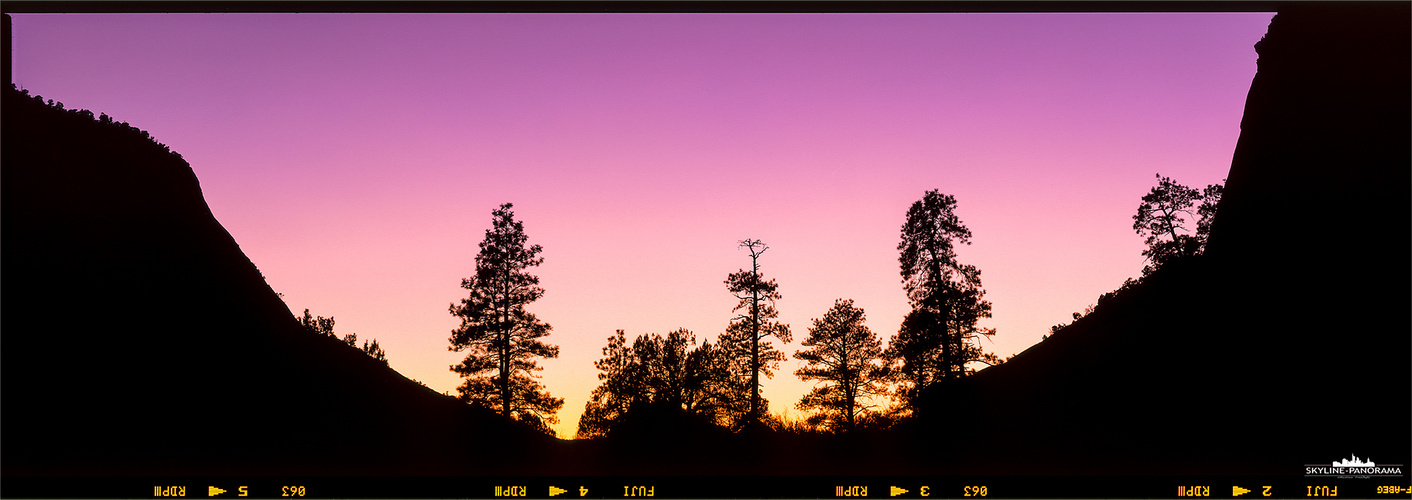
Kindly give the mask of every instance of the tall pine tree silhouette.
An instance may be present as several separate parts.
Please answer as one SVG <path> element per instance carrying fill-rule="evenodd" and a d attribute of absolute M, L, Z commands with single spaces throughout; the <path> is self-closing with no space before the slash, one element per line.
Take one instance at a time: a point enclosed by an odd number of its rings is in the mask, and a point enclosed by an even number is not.
<path fill-rule="evenodd" d="M 983 352 L 973 341 L 983 335 L 993 335 L 995 330 L 976 326 L 979 319 L 991 317 L 991 303 L 985 300 L 978 267 L 958 263 L 954 245 L 970 243 L 971 233 L 954 213 L 957 204 L 954 197 L 931 189 L 909 209 L 898 249 L 903 282 L 913 309 L 905 318 L 898 334 L 889 345 L 887 355 L 900 365 L 895 373 L 902 383 L 898 393 L 905 405 L 914 408 L 916 395 L 927 386 L 938 381 L 959 379 L 968 373 L 967 364 L 976 361 L 992 361 L 994 357 Z"/>
<path fill-rule="evenodd" d="M 792 337 L 788 326 L 775 321 L 779 314 L 773 303 L 782 297 L 778 290 L 778 285 L 773 279 L 765 280 L 760 273 L 759 256 L 769 248 L 762 241 L 748 239 L 740 242 L 740 247 L 748 249 L 752 262 L 751 270 L 741 270 L 730 274 L 725 282 L 729 290 L 739 301 L 733 311 L 744 312 L 733 319 L 720 339 L 720 346 L 726 350 L 735 385 L 735 394 L 741 398 L 737 403 L 737 426 L 759 423 L 764 418 L 767 402 L 760 393 L 760 374 L 770 378 L 784 356 L 767 340 L 772 336 L 786 343 L 790 342 Z"/>
<path fill-rule="evenodd" d="M 544 295 L 538 277 L 527 271 L 543 262 L 540 245 L 528 246 L 522 223 L 514 219 L 511 203 L 505 203 L 492 212 L 493 227 L 487 230 L 476 259 L 475 276 L 462 280 L 461 286 L 469 291 L 469 296 L 450 306 L 450 312 L 461 319 L 461 325 L 451 333 L 449 350 L 468 351 L 466 359 L 450 368 L 467 380 L 458 388 L 459 398 L 471 404 L 483 406 L 547 432 L 550 424 L 558 422 L 556 414 L 563 404 L 563 399 L 552 397 L 537 380 L 536 372 L 542 370 L 535 358 L 557 358 L 559 347 L 546 344 L 539 339 L 549 334 L 551 327 L 526 310 L 525 306 Z"/>

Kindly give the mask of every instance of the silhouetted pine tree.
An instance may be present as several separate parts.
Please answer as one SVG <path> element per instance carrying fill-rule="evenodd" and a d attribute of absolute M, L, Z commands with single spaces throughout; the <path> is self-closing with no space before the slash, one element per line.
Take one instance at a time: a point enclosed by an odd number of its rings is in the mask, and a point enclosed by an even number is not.
<path fill-rule="evenodd" d="M 619 329 L 609 339 L 608 345 L 602 348 L 603 357 L 593 363 L 600 371 L 598 378 L 601 384 L 593 390 L 578 423 L 577 438 L 593 438 L 605 435 L 615 421 L 621 418 L 636 401 L 643 396 L 642 379 L 631 348 L 627 345 L 624 331 Z"/>
<path fill-rule="evenodd" d="M 729 290 L 739 301 L 733 312 L 744 311 L 741 315 L 735 317 L 719 340 L 719 344 L 728 360 L 727 365 L 731 376 L 725 389 L 735 395 L 735 400 L 730 402 L 730 411 L 736 414 L 735 425 L 742 426 L 759 423 L 765 416 L 768 401 L 764 399 L 760 391 L 760 374 L 770 378 L 784 356 L 768 339 L 772 336 L 787 344 L 792 338 L 788 325 L 774 321 L 779 315 L 773 303 L 782 297 L 774 279 L 766 280 L 761 276 L 758 257 L 769 248 L 761 241 L 748 239 L 740 242 L 740 247 L 748 249 L 752 262 L 752 269 L 731 273 L 725 282 Z"/>
<path fill-rule="evenodd" d="M 1147 247 L 1142 253 L 1150 262 L 1143 269 L 1144 277 L 1170 261 L 1203 253 L 1217 205 L 1223 191 L 1222 184 L 1211 184 L 1201 191 L 1176 183 L 1171 179 L 1157 174 L 1158 184 L 1144 196 L 1133 219 L 1133 228 L 1140 236 L 1144 236 Z M 1199 216 L 1195 234 L 1181 234 L 1188 233 L 1185 216 Z M 1191 213 L 1196 202 L 1201 202 L 1196 214 Z"/>
<path fill-rule="evenodd" d="M 1223 184 L 1212 184 L 1205 187 L 1202 192 L 1202 201 L 1198 208 L 1198 215 L 1197 234 L 1202 242 L 1202 252 L 1204 253 L 1216 211 L 1224 190 Z"/>
<path fill-rule="evenodd" d="M 381 348 L 377 340 L 374 339 L 370 342 L 365 340 L 361 349 L 364 352 L 373 358 L 381 362 L 385 365 L 389 365 L 385 350 Z"/>
<path fill-rule="evenodd" d="M 467 380 L 458 388 L 459 398 L 471 404 L 483 406 L 552 434 L 549 425 L 557 422 L 556 412 L 563 406 L 563 399 L 552 397 L 536 379 L 534 372 L 542 370 L 535 358 L 556 358 L 559 347 L 546 344 L 538 339 L 549 334 L 551 327 L 526 310 L 525 306 L 544 295 L 538 278 L 527 270 L 542 263 L 540 245 L 526 246 L 527 239 L 521 222 L 514 220 L 511 203 L 505 203 L 492 212 L 493 227 L 487 230 L 476 259 L 475 275 L 462 280 L 461 286 L 469 291 L 469 296 L 450 306 L 450 313 L 461 319 L 461 325 L 451 333 L 449 350 L 468 351 L 466 359 L 450 368 Z"/>
<path fill-rule="evenodd" d="M 321 316 L 315 317 L 311 315 L 310 310 L 306 308 L 303 313 L 302 317 L 296 318 L 303 327 L 311 333 L 321 335 L 337 338 L 334 332 L 334 326 L 335 322 L 333 317 L 326 318 Z"/>
<path fill-rule="evenodd" d="M 994 335 L 994 329 L 977 327 L 978 320 L 991 317 L 991 303 L 985 300 L 978 267 L 958 263 L 955 251 L 955 243 L 970 244 L 971 233 L 954 213 L 956 201 L 953 197 L 932 189 L 910 207 L 902 232 L 902 242 L 898 245 L 903 282 L 913 309 L 905 318 L 897 336 L 892 339 L 885 356 L 896 364 L 894 376 L 899 382 L 898 394 L 906 410 L 915 409 L 915 398 L 924 387 L 941 380 L 958 379 L 969 373 L 968 364 L 977 361 L 992 363 L 998 361 L 994 355 L 985 353 L 973 342 L 981 336 Z"/>
<path fill-rule="evenodd" d="M 809 348 L 795 353 L 794 357 L 808 363 L 794 373 L 804 381 L 815 380 L 823 382 L 801 398 L 796 407 L 801 410 L 816 412 L 807 419 L 811 426 L 842 431 L 855 429 L 862 415 L 872 407 L 864 402 L 872 397 L 885 394 L 885 388 L 880 382 L 884 371 L 881 363 L 882 347 L 877 335 L 864 325 L 865 315 L 863 309 L 854 307 L 852 300 L 838 299 L 830 310 L 821 318 L 815 319 L 803 346 Z"/>

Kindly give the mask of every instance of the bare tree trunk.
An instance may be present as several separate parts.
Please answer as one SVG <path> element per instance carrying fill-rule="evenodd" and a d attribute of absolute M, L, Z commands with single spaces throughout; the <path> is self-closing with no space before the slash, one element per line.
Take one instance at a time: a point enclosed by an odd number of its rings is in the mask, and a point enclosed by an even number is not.
<path fill-rule="evenodd" d="M 752 305 L 751 309 L 752 323 L 751 393 L 750 412 L 748 419 L 748 423 L 758 423 L 760 414 L 759 375 L 760 365 L 759 350 L 760 330 L 758 262 L 752 254 L 752 263 L 755 283 L 752 292 Z"/>
<path fill-rule="evenodd" d="M 499 357 L 498 361 L 500 373 L 501 412 L 504 417 L 511 418 L 511 405 L 509 347 L 510 337 L 508 323 L 508 303 L 501 312 L 501 328 L 499 342 Z"/>
<path fill-rule="evenodd" d="M 1177 235 L 1175 231 L 1176 224 L 1172 222 L 1173 212 L 1168 212 L 1165 208 L 1163 211 L 1164 215 L 1164 219 L 1167 223 L 1167 227 L 1174 243 L 1177 241 Z"/>
<path fill-rule="evenodd" d="M 500 350 L 500 382 L 502 410 L 502 415 L 508 418 L 510 417 L 510 383 L 507 346 L 502 342 Z M 506 343 L 509 339 L 503 339 Z"/>
<path fill-rule="evenodd" d="M 856 426 L 855 418 L 856 392 L 856 382 L 851 380 L 842 382 L 845 394 L 845 400 L 846 404 L 844 409 L 846 418 L 847 430 L 852 431 Z M 845 367 L 845 375 L 847 372 Z"/>

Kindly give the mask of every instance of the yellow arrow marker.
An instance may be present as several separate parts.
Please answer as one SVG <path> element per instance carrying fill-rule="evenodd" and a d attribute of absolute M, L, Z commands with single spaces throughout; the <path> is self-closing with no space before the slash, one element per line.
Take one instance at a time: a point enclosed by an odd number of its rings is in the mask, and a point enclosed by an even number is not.
<path fill-rule="evenodd" d="M 554 486 L 549 486 L 549 496 L 553 497 L 564 493 L 568 490 Z"/>
<path fill-rule="evenodd" d="M 1232 486 L 1232 496 L 1238 496 L 1242 495 L 1251 491 L 1251 490 L 1242 487 L 1236 486 Z"/>
<path fill-rule="evenodd" d="M 222 494 L 226 492 L 226 490 L 212 486 L 208 486 L 208 497 L 212 496 L 216 496 Z"/>
<path fill-rule="evenodd" d="M 588 492 L 588 488 L 581 486 L 579 488 L 579 493 L 581 497 L 582 497 L 586 496 Z"/>
<path fill-rule="evenodd" d="M 901 488 L 895 486 L 891 486 L 890 489 L 891 496 L 896 496 L 908 493 L 909 490 Z"/>

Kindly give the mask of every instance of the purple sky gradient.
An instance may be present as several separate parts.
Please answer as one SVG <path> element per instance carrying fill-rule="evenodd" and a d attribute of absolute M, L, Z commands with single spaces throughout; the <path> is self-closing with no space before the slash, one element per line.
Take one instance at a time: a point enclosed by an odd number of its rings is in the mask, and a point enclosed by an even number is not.
<path fill-rule="evenodd" d="M 550 324 L 562 357 L 542 362 L 547 388 L 566 400 L 557 432 L 569 438 L 596 379 L 592 363 L 615 328 L 635 335 L 684 327 L 713 340 L 733 315 L 724 277 L 750 263 L 736 241 L 756 237 L 771 245 L 760 263 L 785 296 L 777 307 L 799 341 L 836 298 L 851 298 L 866 311 L 870 328 L 889 339 L 908 309 L 898 273 L 896 246 L 906 209 L 930 188 L 954 195 L 975 243 L 958 251 L 962 262 L 980 267 L 999 334 L 986 347 L 1004 357 L 1019 352 L 1142 269 L 1141 244 L 1130 219 L 1158 172 L 1196 188 L 1220 181 L 1227 173 L 1268 12 L 1219 14 L 433 15 L 330 14 L 14 15 L 14 79 L 21 88 L 142 127 L 190 161 L 214 213 L 293 310 L 336 317 L 338 333 L 378 339 L 399 372 L 450 393 L 458 383 L 446 339 L 458 320 L 449 314 L 496 205 L 511 201 L 531 240 L 545 247 L 539 275 L 548 294 L 529 308 Z M 764 387 L 773 412 L 799 416 L 793 405 L 809 386 L 792 375 L 799 362 L 790 358 Z"/>

